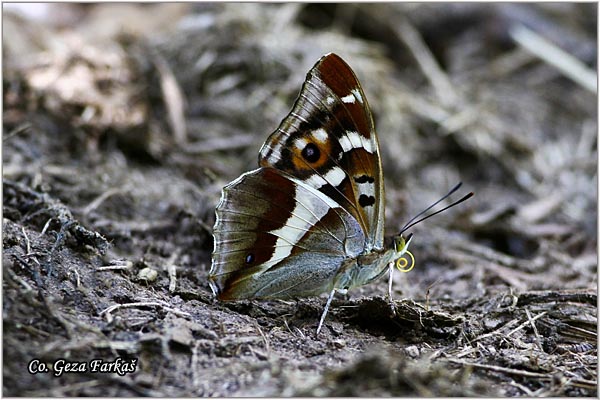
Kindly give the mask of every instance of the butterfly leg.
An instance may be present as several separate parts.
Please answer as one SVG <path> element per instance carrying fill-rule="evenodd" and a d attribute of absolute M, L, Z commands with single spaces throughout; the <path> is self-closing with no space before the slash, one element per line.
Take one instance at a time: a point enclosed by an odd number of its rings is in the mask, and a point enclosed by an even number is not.
<path fill-rule="evenodd" d="M 321 329 L 330 306 L 332 300 L 336 291 L 337 291 L 343 294 L 347 293 L 347 289 L 336 289 L 334 288 L 331 292 L 326 303 L 325 308 L 320 320 L 317 330 L 316 334 L 318 335 Z"/>
<path fill-rule="evenodd" d="M 396 312 L 394 303 L 392 297 L 392 288 L 393 276 L 394 268 L 394 264 L 393 262 L 389 264 L 389 274 L 388 295 L 388 299 L 392 315 L 392 317 L 396 317 Z"/>

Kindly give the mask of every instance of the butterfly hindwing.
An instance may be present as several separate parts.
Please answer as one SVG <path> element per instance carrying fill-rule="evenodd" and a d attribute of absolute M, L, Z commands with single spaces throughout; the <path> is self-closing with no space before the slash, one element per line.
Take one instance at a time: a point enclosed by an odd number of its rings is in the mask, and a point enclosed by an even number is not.
<path fill-rule="evenodd" d="M 245 298 L 287 297 L 319 294 L 330 289 L 333 279 L 344 259 L 357 256 L 363 250 L 365 237 L 356 219 L 338 204 L 320 192 L 284 172 L 271 168 L 260 168 L 243 175 L 223 189 L 223 195 L 216 210 L 217 218 L 214 230 L 215 245 L 209 281 L 221 300 Z"/>
<path fill-rule="evenodd" d="M 359 82 L 350 67 L 336 54 L 328 54 L 320 59 L 308 74 L 306 80 L 290 114 L 284 119 L 276 131 L 267 139 L 259 154 L 259 166 L 270 167 L 283 171 L 328 196 L 353 216 L 360 225 L 365 235 L 365 251 L 383 248 L 384 210 L 384 197 L 383 180 L 378 142 L 370 109 Z"/>

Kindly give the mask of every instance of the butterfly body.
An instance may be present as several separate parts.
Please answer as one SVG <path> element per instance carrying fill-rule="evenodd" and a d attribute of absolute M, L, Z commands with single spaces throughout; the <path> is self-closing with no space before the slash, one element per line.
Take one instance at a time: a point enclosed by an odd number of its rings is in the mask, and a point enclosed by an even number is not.
<path fill-rule="evenodd" d="M 383 275 L 390 265 L 407 251 L 407 244 L 386 250 L 383 243 L 385 199 L 379 145 L 370 109 L 358 80 L 348 65 L 337 55 L 331 53 L 322 57 L 310 71 L 291 112 L 265 142 L 259 153 L 259 168 L 244 174 L 225 187 L 216 210 L 214 233 L 215 242 L 209 279 L 213 292 L 222 300 L 257 298 L 288 298 L 318 295 L 330 291 L 328 306 L 334 293 L 369 283 Z"/>

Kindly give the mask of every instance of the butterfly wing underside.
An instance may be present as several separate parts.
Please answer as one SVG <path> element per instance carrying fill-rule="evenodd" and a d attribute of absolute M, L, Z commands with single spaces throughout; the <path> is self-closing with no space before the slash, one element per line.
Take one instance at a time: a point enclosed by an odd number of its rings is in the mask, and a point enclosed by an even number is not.
<path fill-rule="evenodd" d="M 322 57 L 309 73 L 291 112 L 265 142 L 259 153 L 259 166 L 272 167 L 286 172 L 323 193 L 349 212 L 359 223 L 365 235 L 365 251 L 383 248 L 384 216 L 384 188 L 378 141 L 370 109 L 359 82 L 352 70 L 339 56 L 331 53 Z"/>
<path fill-rule="evenodd" d="M 335 276 L 346 257 L 355 257 L 363 251 L 365 238 L 361 228 L 355 218 L 336 203 L 315 189 L 285 173 L 271 168 L 260 168 L 245 174 L 224 188 L 221 200 L 216 210 L 217 219 L 214 230 L 215 245 L 209 279 L 212 289 L 221 300 L 249 298 L 280 298 L 315 295 L 331 290 Z"/>

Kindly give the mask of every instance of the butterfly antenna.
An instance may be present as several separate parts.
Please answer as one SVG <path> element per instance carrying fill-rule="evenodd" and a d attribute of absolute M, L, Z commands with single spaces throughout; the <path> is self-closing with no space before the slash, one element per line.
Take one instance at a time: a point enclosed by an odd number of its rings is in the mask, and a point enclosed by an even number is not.
<path fill-rule="evenodd" d="M 471 192 L 464 196 L 462 198 L 439 210 L 415 221 L 419 217 L 447 198 L 459 189 L 463 182 L 460 182 L 444 196 L 421 212 L 414 217 L 405 224 L 399 233 L 401 234 L 413 226 L 425 220 L 442 212 L 463 202 L 472 197 L 475 193 Z"/>
<path fill-rule="evenodd" d="M 405 231 L 414 220 L 415 220 L 441 202 L 447 198 L 455 192 L 462 186 L 462 182 L 459 182 L 455 187 L 451 189 L 448 193 L 435 202 L 425 209 L 416 215 L 410 220 L 405 224 L 401 230 L 401 233 Z"/>

